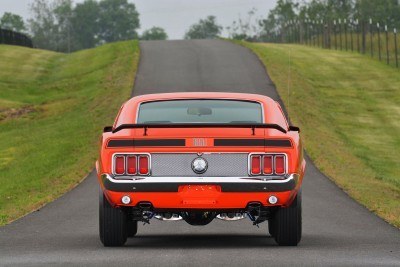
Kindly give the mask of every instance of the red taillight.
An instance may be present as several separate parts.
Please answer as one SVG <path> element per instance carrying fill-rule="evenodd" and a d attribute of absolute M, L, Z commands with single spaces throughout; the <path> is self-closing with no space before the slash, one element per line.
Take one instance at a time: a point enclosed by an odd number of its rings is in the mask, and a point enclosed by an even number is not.
<path fill-rule="evenodd" d="M 261 172 L 261 156 L 255 155 L 257 156 L 251 156 L 251 174 L 256 175 L 260 174 Z"/>
<path fill-rule="evenodd" d="M 275 173 L 278 174 L 285 174 L 285 157 L 282 155 L 278 155 L 276 156 L 275 157 Z"/>
<path fill-rule="evenodd" d="M 250 156 L 250 163 L 249 161 L 250 167 L 250 175 L 267 175 L 265 176 L 274 175 L 283 175 L 287 174 L 286 155 L 280 154 L 269 153 L 267 154 L 254 154 Z"/>
<path fill-rule="evenodd" d="M 125 157 L 123 156 L 119 156 L 115 157 L 115 173 L 119 175 L 121 175 L 125 173 Z"/>
<path fill-rule="evenodd" d="M 273 172 L 273 157 L 270 155 L 266 155 L 265 157 L 264 155 L 263 170 L 264 174 L 272 174 Z"/>
<path fill-rule="evenodd" d="M 114 157 L 114 174 L 119 175 L 148 175 L 150 172 L 150 158 L 148 155 L 125 154 L 119 154 Z"/>
<path fill-rule="evenodd" d="M 127 159 L 127 174 L 133 175 L 137 173 L 137 157 L 135 156 L 128 156 Z"/>
<path fill-rule="evenodd" d="M 149 157 L 147 156 L 141 156 L 143 155 L 139 156 L 139 174 L 141 175 L 145 175 L 149 173 Z"/>

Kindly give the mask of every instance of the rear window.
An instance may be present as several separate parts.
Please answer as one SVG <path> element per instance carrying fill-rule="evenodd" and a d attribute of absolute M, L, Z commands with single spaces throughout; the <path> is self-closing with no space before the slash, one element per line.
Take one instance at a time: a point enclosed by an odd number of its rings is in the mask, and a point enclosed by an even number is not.
<path fill-rule="evenodd" d="M 261 104 L 256 102 L 231 100 L 169 100 L 167 101 L 159 101 L 143 103 L 140 105 L 137 123 L 149 124 L 180 123 L 256 123 L 262 123 L 262 111 Z"/>

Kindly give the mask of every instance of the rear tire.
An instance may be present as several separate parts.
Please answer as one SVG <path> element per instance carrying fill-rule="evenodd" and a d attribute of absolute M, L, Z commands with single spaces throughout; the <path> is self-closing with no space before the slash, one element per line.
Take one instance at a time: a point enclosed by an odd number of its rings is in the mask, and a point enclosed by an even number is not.
<path fill-rule="evenodd" d="M 130 238 L 134 237 L 137 233 L 138 227 L 138 221 L 132 221 L 128 220 L 127 223 L 127 237 Z"/>
<path fill-rule="evenodd" d="M 297 246 L 301 239 L 302 231 L 302 211 L 301 206 L 302 200 L 301 195 L 301 191 L 300 189 L 297 195 L 290 206 L 285 208 L 279 208 L 274 215 L 274 216 L 270 221 L 271 228 L 269 227 L 270 234 L 274 237 L 276 242 L 281 246 Z"/>
<path fill-rule="evenodd" d="M 100 189 L 99 200 L 99 225 L 100 239 L 104 246 L 109 247 L 116 246 L 120 246 L 124 245 L 127 239 L 127 233 L 128 235 L 127 226 L 127 217 L 125 212 L 121 209 L 112 207 Z"/>

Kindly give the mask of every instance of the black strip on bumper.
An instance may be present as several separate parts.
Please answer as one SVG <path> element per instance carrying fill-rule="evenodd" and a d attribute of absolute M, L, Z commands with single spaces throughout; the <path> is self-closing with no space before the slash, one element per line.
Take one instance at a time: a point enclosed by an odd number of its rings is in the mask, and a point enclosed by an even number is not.
<path fill-rule="evenodd" d="M 111 148 L 116 147 L 151 147 L 158 146 L 156 147 L 169 146 L 185 146 L 185 139 L 113 139 L 108 142 L 107 147 Z"/>
<path fill-rule="evenodd" d="M 291 141 L 287 139 L 215 139 L 214 142 L 214 146 L 255 146 L 274 147 L 292 147 Z"/>
<path fill-rule="evenodd" d="M 179 186 L 186 185 L 216 185 L 221 186 L 222 192 L 280 192 L 289 191 L 294 189 L 296 185 L 296 181 L 292 179 L 284 183 L 244 183 L 197 183 L 193 182 L 187 183 L 169 183 L 137 183 L 133 182 L 129 183 L 115 183 L 106 178 L 102 180 L 106 189 L 111 191 L 120 192 L 178 192 Z"/>

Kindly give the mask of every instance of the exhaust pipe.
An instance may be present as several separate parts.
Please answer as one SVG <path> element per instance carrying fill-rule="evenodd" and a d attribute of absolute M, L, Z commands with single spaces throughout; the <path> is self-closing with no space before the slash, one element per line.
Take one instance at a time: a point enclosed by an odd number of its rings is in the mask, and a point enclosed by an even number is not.
<path fill-rule="evenodd" d="M 248 202 L 247 209 L 247 213 L 253 216 L 257 216 L 261 213 L 260 212 L 262 206 L 260 202 L 250 202 L 249 204 Z"/>
<path fill-rule="evenodd" d="M 159 213 L 154 216 L 157 219 L 163 221 L 176 221 L 183 220 L 183 219 L 179 214 L 175 213 L 170 213 L 166 212 L 168 213 Z"/>
<path fill-rule="evenodd" d="M 138 206 L 141 210 L 148 211 L 152 209 L 152 203 L 148 202 L 140 202 L 138 205 Z"/>
<path fill-rule="evenodd" d="M 216 216 L 218 217 L 215 217 L 221 220 L 228 221 L 235 221 L 240 220 L 246 218 L 246 214 L 245 213 L 241 213 L 237 212 L 239 213 L 222 213 Z"/>
<path fill-rule="evenodd" d="M 261 207 L 262 206 L 260 202 L 250 202 L 247 206 L 247 210 L 250 211 L 255 210 L 259 210 Z"/>
<path fill-rule="evenodd" d="M 258 227 L 258 224 L 267 220 L 269 216 L 269 210 L 264 208 L 262 204 L 259 202 L 250 202 L 247 207 L 247 214 L 254 225 Z"/>

